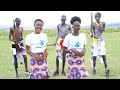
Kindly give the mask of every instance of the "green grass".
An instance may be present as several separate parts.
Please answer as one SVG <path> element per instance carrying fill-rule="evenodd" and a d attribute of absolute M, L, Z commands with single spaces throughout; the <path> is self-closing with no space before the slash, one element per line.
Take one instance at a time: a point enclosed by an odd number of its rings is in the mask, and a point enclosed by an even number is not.
<path fill-rule="evenodd" d="M 120 52 L 119 54 L 120 48 L 120 37 L 119 39 L 120 34 L 120 30 L 119 28 L 113 29 L 107 29 L 106 32 L 103 33 L 104 38 L 106 42 L 107 54 L 106 53 L 108 66 L 110 70 L 110 79 L 120 79 Z M 11 47 L 11 43 L 8 39 L 8 34 L 10 33 L 2 30 L 0 30 L 0 49 L 1 53 L 0 54 L 0 79 L 15 79 L 15 73 L 14 66 L 12 64 L 12 60 Z M 87 34 L 87 40 L 86 51 L 85 60 L 85 64 L 90 76 L 86 79 L 106 79 L 105 74 L 104 64 L 101 64 L 97 59 L 97 63 L 96 67 L 97 71 L 97 75 L 96 76 L 92 76 L 92 69 L 90 61 L 90 50 L 92 43 L 92 41 L 90 37 L 89 32 L 88 30 L 82 29 L 81 32 L 83 32 Z M 55 61 L 55 46 L 49 46 L 48 49 L 48 65 L 51 76 L 51 79 L 67 79 L 67 77 L 61 75 L 61 69 L 62 65 L 60 63 L 60 75 L 58 76 L 54 76 L 52 75 L 56 68 Z M 55 40 L 56 36 L 56 30 L 44 30 L 44 31 L 48 36 L 48 44 L 53 44 Z M 24 74 L 25 70 L 24 65 L 20 65 L 19 63 L 18 73 L 19 71 L 19 79 L 29 79 L 27 78 L 29 77 Z M 25 31 L 24 32 L 24 40 L 26 36 L 29 33 L 33 32 L 33 30 Z M 28 61 L 28 67 L 30 63 L 30 57 L 27 53 Z M 65 66 L 65 70 L 67 73 L 67 62 Z"/>

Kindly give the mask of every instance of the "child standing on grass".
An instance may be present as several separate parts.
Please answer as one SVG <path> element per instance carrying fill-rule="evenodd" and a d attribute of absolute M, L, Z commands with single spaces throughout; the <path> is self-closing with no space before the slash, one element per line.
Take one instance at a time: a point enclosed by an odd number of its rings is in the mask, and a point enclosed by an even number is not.
<path fill-rule="evenodd" d="M 21 20 L 20 18 L 15 18 L 14 25 L 14 26 L 10 28 L 9 36 L 9 40 L 12 41 L 12 51 L 13 59 L 13 63 L 15 67 L 16 77 L 17 79 L 19 77 L 18 72 L 18 58 L 20 54 L 22 55 L 24 59 L 25 69 L 26 72 L 24 73 L 28 75 L 29 74 L 27 62 L 26 50 L 25 50 L 23 42 L 23 29 L 21 26 L 20 28 Z"/>
<path fill-rule="evenodd" d="M 72 24 L 73 32 L 72 34 L 68 34 L 65 38 L 63 43 L 64 49 L 65 52 L 68 53 L 69 53 L 68 64 L 68 70 L 67 77 L 71 79 L 83 79 L 88 76 L 89 76 L 89 75 L 85 67 L 84 61 L 85 62 L 84 58 L 85 52 L 86 39 L 86 35 L 80 32 L 80 28 L 81 20 L 79 17 L 76 16 L 72 18 L 70 22 Z"/>
<path fill-rule="evenodd" d="M 47 35 L 44 33 L 42 31 L 44 23 L 43 22 L 41 19 L 36 19 L 34 23 L 35 31 L 36 32 L 33 32 L 27 35 L 25 40 L 26 48 L 27 53 L 31 56 L 30 67 L 30 74 L 29 78 L 32 79 L 46 79 L 50 78 L 50 75 L 47 64 L 47 57 L 48 53 L 47 52 L 47 48 L 46 48 L 48 40 L 47 39 Z M 31 48 L 33 50 L 30 50 L 30 46 Z"/>
<path fill-rule="evenodd" d="M 102 32 L 105 31 L 105 22 L 101 22 L 100 20 L 101 16 L 101 13 L 97 12 L 95 15 L 96 22 L 93 23 L 93 28 L 92 26 L 93 30 L 93 32 L 91 29 L 91 38 L 93 38 L 93 42 L 91 50 L 92 50 L 91 55 L 91 59 L 93 62 L 93 75 L 96 75 L 96 60 L 97 56 L 101 56 L 103 60 L 105 68 L 105 73 L 108 78 L 110 70 L 107 68 L 106 56 L 106 52 L 105 43 L 104 39 L 102 35 Z"/>
<path fill-rule="evenodd" d="M 66 74 L 64 70 L 66 58 L 66 54 L 63 50 L 63 48 L 62 44 L 66 35 L 68 34 L 68 30 L 71 34 L 72 32 L 72 30 L 70 25 L 68 24 L 66 24 L 66 16 L 64 15 L 61 16 L 61 21 L 62 23 L 57 25 L 58 32 L 57 33 L 56 40 L 54 45 L 56 45 L 56 69 L 54 73 L 52 74 L 55 76 L 59 74 L 59 62 L 62 61 L 62 72 L 61 72 L 64 77 Z"/>

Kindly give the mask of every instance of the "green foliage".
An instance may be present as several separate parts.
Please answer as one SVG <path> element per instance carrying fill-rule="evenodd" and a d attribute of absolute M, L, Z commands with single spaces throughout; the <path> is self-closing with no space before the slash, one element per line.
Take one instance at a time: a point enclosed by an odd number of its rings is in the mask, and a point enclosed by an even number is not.
<path fill-rule="evenodd" d="M 107 52 L 106 52 L 108 68 L 109 68 L 111 73 L 109 78 L 112 79 L 120 79 L 120 73 L 119 75 L 120 69 L 120 52 L 119 54 L 120 50 L 120 37 L 119 39 L 120 33 L 118 28 L 114 28 L 116 29 L 107 29 L 106 32 L 103 33 L 103 36 L 106 42 L 106 46 Z M 0 79 L 15 79 L 15 73 L 14 66 L 12 64 L 11 43 L 8 39 L 9 32 L 1 30 L 0 31 L 0 52 L 1 50 L 0 57 Z M 92 39 L 90 38 L 89 31 L 88 29 L 81 29 L 81 33 L 82 32 L 87 34 L 87 43 L 86 48 L 85 61 L 85 65 L 88 71 L 90 76 L 86 79 L 106 79 L 105 74 L 104 64 L 101 64 L 99 60 L 97 60 L 96 65 L 97 74 L 96 76 L 92 76 L 92 67 L 90 61 L 90 51 L 92 43 Z M 55 50 L 55 46 L 49 46 L 48 49 L 48 54 L 49 54 L 47 59 L 48 63 L 48 65 L 51 75 L 51 79 L 67 79 L 67 77 L 61 75 L 61 71 L 62 65 L 60 62 L 60 75 L 58 76 L 53 76 L 53 72 L 54 72 L 56 68 L 55 61 L 55 54 L 56 56 Z M 48 44 L 53 44 L 55 40 L 57 32 L 56 30 L 46 30 L 42 31 L 45 32 L 48 36 Z M 29 79 L 27 78 L 29 77 L 24 74 L 25 70 L 24 65 L 20 65 L 19 63 L 19 70 L 18 68 L 19 74 L 19 78 L 22 79 Z M 24 36 L 24 41 L 26 36 L 26 35 L 34 31 L 35 30 L 25 30 L 23 34 Z M 30 57 L 27 53 L 28 63 L 28 67 L 30 64 Z M 67 72 L 67 61 L 65 67 L 65 72 Z"/>

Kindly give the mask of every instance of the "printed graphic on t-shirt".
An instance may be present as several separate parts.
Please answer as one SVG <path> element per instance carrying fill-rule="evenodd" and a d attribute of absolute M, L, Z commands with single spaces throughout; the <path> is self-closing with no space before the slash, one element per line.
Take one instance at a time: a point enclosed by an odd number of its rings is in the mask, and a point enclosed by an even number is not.
<path fill-rule="evenodd" d="M 36 48 L 41 48 L 45 46 L 45 41 L 41 40 L 40 40 L 38 44 L 37 42 Z"/>
<path fill-rule="evenodd" d="M 76 42 L 75 45 L 75 47 L 80 47 L 80 43 L 78 42 Z"/>
<path fill-rule="evenodd" d="M 72 48 L 77 49 L 75 50 L 81 51 L 81 48 L 83 48 L 82 44 L 79 42 L 75 42 L 71 44 Z"/>
<path fill-rule="evenodd" d="M 40 40 L 40 45 L 43 46 L 44 45 L 44 41 L 42 40 Z"/>
<path fill-rule="evenodd" d="M 80 42 L 74 42 L 73 44 L 72 42 L 70 46 L 73 48 L 80 48 L 81 45 Z"/>

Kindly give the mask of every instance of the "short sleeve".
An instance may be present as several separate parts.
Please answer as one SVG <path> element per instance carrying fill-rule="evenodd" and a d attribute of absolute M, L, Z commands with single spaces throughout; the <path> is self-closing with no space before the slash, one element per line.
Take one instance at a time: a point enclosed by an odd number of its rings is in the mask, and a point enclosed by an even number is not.
<path fill-rule="evenodd" d="M 46 34 L 46 43 L 48 43 L 48 39 Z"/>
<path fill-rule="evenodd" d="M 42 36 L 44 37 L 44 41 L 47 45 L 48 41 L 47 34 L 43 33 Z"/>
<path fill-rule="evenodd" d="M 25 43 L 26 45 L 30 46 L 30 34 L 28 34 L 25 39 Z"/>
<path fill-rule="evenodd" d="M 63 42 L 63 46 L 68 48 L 69 46 L 69 40 L 68 35 L 67 35 L 64 40 Z"/>
<path fill-rule="evenodd" d="M 87 38 L 85 33 L 84 40 L 84 45 L 88 44 L 87 43 Z"/>

